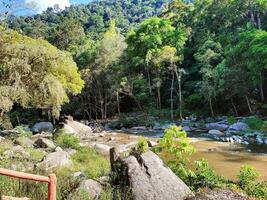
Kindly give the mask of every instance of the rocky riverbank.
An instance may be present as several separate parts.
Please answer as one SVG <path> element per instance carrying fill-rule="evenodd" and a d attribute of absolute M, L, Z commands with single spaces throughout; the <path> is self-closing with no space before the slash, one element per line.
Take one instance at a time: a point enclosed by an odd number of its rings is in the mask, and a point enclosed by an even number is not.
<path fill-rule="evenodd" d="M 173 187 L 177 189 L 171 191 L 180 190 L 179 199 L 189 198 L 191 192 L 187 192 L 186 186 L 178 187 L 181 181 L 173 174 L 165 175 L 170 169 L 163 167 L 161 159 L 151 152 L 149 152 L 139 157 L 133 157 L 129 153 L 136 145 L 142 135 L 151 136 L 151 135 L 156 137 L 148 137 L 147 144 L 151 147 L 157 146 L 159 137 L 163 136 L 163 130 L 174 124 L 182 125 L 189 134 L 194 133 L 194 134 L 208 136 L 216 140 L 222 140 L 227 137 L 234 138 L 226 142 L 240 142 L 234 139 L 236 133 L 243 132 L 245 136 L 237 135 L 242 138 L 240 143 L 245 144 L 243 138 L 249 137 L 247 135 L 250 130 L 249 125 L 245 123 L 246 119 L 240 119 L 231 125 L 225 120 L 216 121 L 204 123 L 194 119 L 188 119 L 183 121 L 183 123 L 157 122 L 150 126 L 136 126 L 112 130 L 109 123 L 99 126 L 89 126 L 74 120 L 70 116 L 64 120 L 59 127 L 55 127 L 49 122 L 43 122 L 37 123 L 32 127 L 18 127 L 12 130 L 0 131 L 0 153 L 1 167 L 9 168 L 13 170 L 29 172 L 35 172 L 41 169 L 45 173 L 55 172 L 59 169 L 64 168 L 71 170 L 65 176 L 75 178 L 75 184 L 72 185 L 64 199 L 73 199 L 81 191 L 85 191 L 90 194 L 92 198 L 99 198 L 106 189 L 111 183 L 108 160 L 113 147 L 124 158 L 120 159 L 116 159 L 119 163 L 121 159 L 128 170 L 128 175 L 122 175 L 123 179 L 130 178 L 126 182 L 131 189 L 135 198 L 133 199 L 144 199 L 144 196 L 153 194 L 157 196 L 157 199 L 165 199 L 164 194 L 157 189 L 147 193 L 147 191 L 156 186 L 164 190 L 167 184 L 169 189 Z M 232 194 L 231 191 L 222 190 L 208 194 L 223 196 L 224 193 Z M 164 179 L 170 175 L 174 181 L 173 183 L 164 183 Z M 241 194 L 233 193 L 240 199 L 247 199 Z M 203 151 L 212 153 L 215 152 L 208 147 Z M 67 140 L 63 142 L 59 139 L 62 134 Z M 256 140 L 259 134 L 250 137 Z M 164 173 L 162 178 L 155 175 Z M 140 187 L 140 181 L 144 184 Z M 143 162 L 139 161 L 142 156 Z M 99 154 L 105 156 L 100 158 Z M 200 194 L 198 199 L 204 195 Z M 72 138 L 79 138 L 79 141 Z M 134 163 L 134 158 L 138 161 Z"/>

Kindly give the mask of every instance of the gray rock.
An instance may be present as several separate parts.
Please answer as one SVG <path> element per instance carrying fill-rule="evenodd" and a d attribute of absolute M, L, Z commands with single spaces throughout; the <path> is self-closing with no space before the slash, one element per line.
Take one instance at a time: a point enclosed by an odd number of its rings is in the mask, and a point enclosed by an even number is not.
<path fill-rule="evenodd" d="M 232 139 L 237 143 L 242 143 L 242 137 L 238 136 L 232 136 Z"/>
<path fill-rule="evenodd" d="M 19 145 L 23 147 L 27 147 L 28 148 L 33 146 L 34 142 L 34 141 L 27 137 L 20 137 L 16 139 L 14 143 Z"/>
<path fill-rule="evenodd" d="M 179 178 L 168 168 L 164 165 L 162 161 L 157 155 L 150 151 L 142 154 L 139 160 L 137 158 L 131 155 L 122 161 L 127 170 L 127 176 L 133 197 L 133 200 L 183 200 L 188 197 L 192 195 L 192 193 L 188 186 Z"/>
<path fill-rule="evenodd" d="M 126 146 L 127 145 L 119 145 L 118 148 L 118 152 L 121 153 L 129 151 L 128 150 Z"/>
<path fill-rule="evenodd" d="M 34 124 L 34 126 L 32 127 L 32 131 L 36 133 L 45 132 L 47 132 L 52 133 L 53 129 L 53 124 L 50 122 L 41 122 Z"/>
<path fill-rule="evenodd" d="M 154 130 L 164 130 L 168 128 L 173 125 L 176 125 L 173 123 L 169 123 L 161 125 L 159 123 L 155 123 L 155 125 L 153 127 Z"/>
<path fill-rule="evenodd" d="M 58 145 L 55 149 L 56 152 L 61 151 L 62 151 L 64 150 L 60 147 Z"/>
<path fill-rule="evenodd" d="M 265 138 L 264 142 L 267 146 L 267 138 Z"/>
<path fill-rule="evenodd" d="M 53 141 L 50 140 L 46 138 L 40 138 L 36 140 L 34 144 L 37 148 L 42 148 L 55 149 L 56 147 Z"/>
<path fill-rule="evenodd" d="M 103 144 L 98 143 L 94 145 L 95 150 L 100 154 L 105 155 L 109 155 L 109 152 L 111 148 L 110 146 Z"/>
<path fill-rule="evenodd" d="M 77 189 L 77 191 L 81 191 L 80 190 L 87 192 L 89 196 L 93 199 L 94 199 L 98 198 L 101 194 L 102 189 L 101 185 L 97 181 L 90 179 L 82 181 Z"/>
<path fill-rule="evenodd" d="M 66 167 L 68 168 L 72 168 L 73 166 L 73 164 L 70 158 L 70 156 L 67 152 L 63 151 L 57 151 L 59 152 L 54 152 L 49 154 L 45 157 L 43 162 L 40 165 L 44 167 L 45 167 L 46 171 L 51 171 L 56 168 Z"/>
<path fill-rule="evenodd" d="M 29 159 L 30 158 L 30 154 L 21 146 L 17 145 L 18 146 L 14 146 L 12 149 L 4 151 L 3 154 L 5 157 L 10 159 L 13 158 L 25 159 Z"/>
<path fill-rule="evenodd" d="M 137 127 L 133 127 L 129 129 L 134 130 L 146 131 L 147 129 L 147 127 L 145 126 L 139 126 Z"/>
<path fill-rule="evenodd" d="M 209 130 L 208 134 L 219 136 L 223 136 L 224 134 L 224 133 L 218 130 Z"/>
<path fill-rule="evenodd" d="M 197 193 L 195 197 L 189 198 L 186 200 L 247 200 L 250 198 L 247 198 L 244 194 L 237 192 L 233 190 L 225 189 L 214 189 L 216 190 L 204 191 L 206 192 Z"/>
<path fill-rule="evenodd" d="M 228 128 L 232 131 L 245 131 L 249 129 L 249 127 L 246 123 L 240 122 L 236 122 L 238 123 L 235 123 Z"/>
<path fill-rule="evenodd" d="M 85 138 L 93 134 L 92 128 L 86 125 L 76 121 L 69 120 L 65 120 L 65 125 L 64 123 L 63 129 L 64 129 L 66 133 L 68 133 L 72 134 L 81 138 Z"/>
<path fill-rule="evenodd" d="M 246 141 L 243 141 L 242 144 L 247 145 L 250 143 Z"/>
<path fill-rule="evenodd" d="M 110 181 L 110 177 L 108 176 L 101 176 L 103 177 L 99 177 L 98 180 L 101 185 L 108 185 Z"/>
<path fill-rule="evenodd" d="M 209 130 L 214 130 L 223 131 L 227 130 L 229 126 L 225 124 L 215 123 L 209 123 L 205 125 L 206 129 Z"/>
<path fill-rule="evenodd" d="M 191 128 L 188 126 L 183 126 L 183 130 L 187 132 L 191 131 Z"/>
<path fill-rule="evenodd" d="M 260 144 L 264 143 L 263 139 L 259 137 L 257 137 L 256 140 L 256 142 Z"/>
<path fill-rule="evenodd" d="M 69 124 L 64 124 L 63 126 L 63 130 L 67 133 L 71 134 L 76 135 L 78 134 L 75 129 L 68 125 Z"/>
<path fill-rule="evenodd" d="M 0 143 L 5 140 L 5 138 L 1 136 L 0 137 Z"/>
<path fill-rule="evenodd" d="M 84 179 L 86 177 L 84 173 L 82 172 L 76 172 L 73 174 L 74 178 Z"/>
<path fill-rule="evenodd" d="M 158 145 L 158 143 L 157 142 L 152 140 L 148 140 L 147 142 L 149 147 L 154 147 Z"/>

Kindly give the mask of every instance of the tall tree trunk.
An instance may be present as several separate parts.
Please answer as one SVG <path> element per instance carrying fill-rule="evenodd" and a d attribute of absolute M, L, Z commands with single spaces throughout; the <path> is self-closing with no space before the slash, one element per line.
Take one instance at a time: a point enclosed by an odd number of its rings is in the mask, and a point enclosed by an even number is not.
<path fill-rule="evenodd" d="M 117 106 L 118 115 L 119 114 L 120 116 L 120 104 L 119 97 L 119 93 L 117 90 L 116 94 Z"/>
<path fill-rule="evenodd" d="M 182 106 L 182 95 L 181 82 L 181 78 L 182 74 L 180 73 L 178 73 L 177 67 L 175 67 L 175 71 L 178 82 L 179 92 L 179 113 L 181 121 L 183 119 Z"/>
<path fill-rule="evenodd" d="M 174 76 L 175 78 L 174 73 L 172 70 L 172 76 L 171 91 L 171 120 L 173 121 L 174 118 L 173 113 L 174 108 L 173 107 L 173 97 L 174 83 Z"/>
<path fill-rule="evenodd" d="M 257 28 L 260 29 L 261 29 L 261 22 L 260 13 L 258 13 L 257 16 Z"/>
<path fill-rule="evenodd" d="M 182 120 L 183 119 L 182 106 L 182 98 L 181 83 L 181 75 L 180 75 L 178 80 L 179 92 L 179 109 L 180 119 Z"/>
<path fill-rule="evenodd" d="M 151 82 L 150 72 L 148 67 L 148 63 L 146 66 L 146 67 L 148 79 L 148 86 L 150 95 L 152 95 L 152 91 Z"/>
<path fill-rule="evenodd" d="M 95 115 L 96 119 L 97 122 L 98 119 L 98 111 L 97 104 L 98 100 L 97 102 L 97 97 L 95 95 L 95 113 L 96 117 Z"/>
<path fill-rule="evenodd" d="M 250 103 L 248 96 L 247 95 L 245 96 L 247 104 L 250 114 L 254 114 L 253 113 Z"/>
<path fill-rule="evenodd" d="M 214 111 L 213 110 L 211 98 L 209 98 L 209 105 L 212 117 L 214 117 Z"/>
<path fill-rule="evenodd" d="M 157 88 L 158 104 L 160 111 L 161 109 L 161 97 L 160 88 Z"/>
<path fill-rule="evenodd" d="M 256 19 L 255 21 L 255 16 L 253 11 L 252 8 L 251 8 L 249 12 L 250 17 L 250 21 L 252 25 L 257 26 Z"/>
<path fill-rule="evenodd" d="M 104 117 L 104 102 L 101 98 L 100 103 L 101 117 L 102 120 Z"/>
<path fill-rule="evenodd" d="M 105 96 L 104 109 L 104 119 L 108 119 L 107 118 L 108 104 L 107 101 L 108 103 L 107 96 L 106 94 Z"/>
<path fill-rule="evenodd" d="M 263 85 L 264 79 L 263 81 L 262 73 L 260 73 L 260 81 L 259 88 L 261 100 L 263 103 L 265 100 L 264 92 Z"/>
<path fill-rule="evenodd" d="M 237 109 L 234 103 L 233 98 L 229 99 L 231 100 L 231 103 L 232 105 L 236 116 L 239 116 Z"/>

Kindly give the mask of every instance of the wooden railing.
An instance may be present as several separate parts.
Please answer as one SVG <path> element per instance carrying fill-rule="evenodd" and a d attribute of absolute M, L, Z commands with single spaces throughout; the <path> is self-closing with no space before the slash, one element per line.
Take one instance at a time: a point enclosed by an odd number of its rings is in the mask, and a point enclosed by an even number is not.
<path fill-rule="evenodd" d="M 27 180 L 37 181 L 39 182 L 48 183 L 48 200 L 56 200 L 56 183 L 57 181 L 56 176 L 55 174 L 51 174 L 47 177 L 38 175 L 31 174 L 9 170 L 1 168 L 0 169 L 0 175 L 8 176 L 10 177 L 22 179 Z"/>

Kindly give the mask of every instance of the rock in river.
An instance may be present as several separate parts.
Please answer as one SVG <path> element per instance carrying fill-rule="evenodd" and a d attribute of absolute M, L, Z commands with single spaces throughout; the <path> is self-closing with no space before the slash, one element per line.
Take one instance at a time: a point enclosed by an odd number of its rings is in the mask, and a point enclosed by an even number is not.
<path fill-rule="evenodd" d="M 206 129 L 209 130 L 213 130 L 224 131 L 228 129 L 228 125 L 224 124 L 216 123 L 209 123 L 205 125 Z"/>
<path fill-rule="evenodd" d="M 212 135 L 221 136 L 225 135 L 224 134 L 224 133 L 218 130 L 209 130 L 209 132 L 208 133 Z"/>
<path fill-rule="evenodd" d="M 249 129 L 249 127 L 246 123 L 240 122 L 236 122 L 238 123 L 235 123 L 228 128 L 232 131 L 245 131 Z"/>

